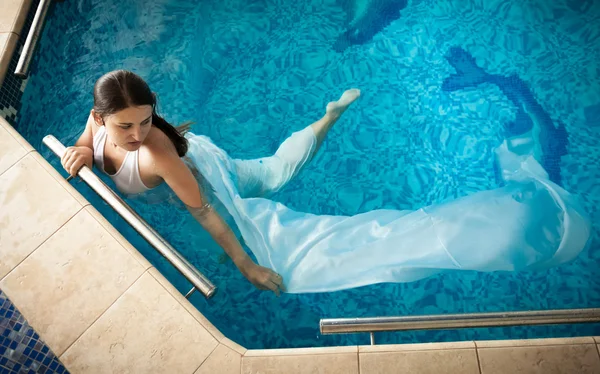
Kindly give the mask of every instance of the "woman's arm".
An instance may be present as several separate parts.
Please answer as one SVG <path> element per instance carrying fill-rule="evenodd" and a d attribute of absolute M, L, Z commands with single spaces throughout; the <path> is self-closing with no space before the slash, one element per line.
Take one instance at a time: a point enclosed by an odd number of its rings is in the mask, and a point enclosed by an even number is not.
<path fill-rule="evenodd" d="M 274 291 L 278 295 L 284 288 L 281 277 L 270 269 L 255 264 L 244 250 L 229 226 L 222 218 L 206 201 L 191 171 L 179 156 L 172 145 L 161 151 L 157 149 L 151 151 L 155 164 L 155 173 L 164 180 L 183 202 L 192 215 L 210 234 L 215 241 L 222 247 L 245 277 L 259 289 Z"/>
<path fill-rule="evenodd" d="M 70 147 L 67 147 L 61 159 L 62 167 L 74 177 L 83 165 L 87 165 L 89 168 L 93 168 L 93 136 L 92 127 L 94 124 L 92 115 L 90 112 L 84 131 L 76 142 L 74 146 Z"/>

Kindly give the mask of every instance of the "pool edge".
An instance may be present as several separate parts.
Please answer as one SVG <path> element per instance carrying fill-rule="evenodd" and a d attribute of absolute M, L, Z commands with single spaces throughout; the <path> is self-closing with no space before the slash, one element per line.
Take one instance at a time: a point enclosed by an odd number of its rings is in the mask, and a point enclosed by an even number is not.
<path fill-rule="evenodd" d="M 599 337 L 534 339 L 395 345 L 259 350 L 248 350 L 227 338 L 186 299 L 124 238 L 70 185 L 62 179 L 58 173 L 4 118 L 0 118 L 0 179 L 20 168 L 42 174 L 44 185 L 28 185 L 29 189 L 40 198 L 53 191 L 62 191 L 60 205 L 71 207 L 50 218 L 51 222 L 45 222 L 43 217 L 34 219 L 20 211 L 3 209 L 0 213 L 0 221 L 9 222 L 16 216 L 29 235 L 34 236 L 46 231 L 46 237 L 20 252 L 21 256 L 0 273 L 0 287 L 7 288 L 9 297 L 22 293 L 22 281 L 31 297 L 18 297 L 14 303 L 71 372 L 97 372 L 120 369 L 139 370 L 139 366 L 127 367 L 128 363 L 143 362 L 162 372 L 219 373 L 298 373 L 312 370 L 331 373 L 369 373 L 396 370 L 401 367 L 408 371 L 416 368 L 461 373 L 490 373 L 509 372 L 518 366 L 526 372 L 536 372 L 552 364 L 554 370 L 585 372 L 600 372 L 600 356 L 598 352 Z M 103 250 L 127 263 L 127 267 L 111 273 L 96 271 L 95 257 L 82 257 L 81 252 L 65 250 L 66 262 L 59 264 L 43 261 L 45 254 L 64 249 L 53 244 L 79 219 L 98 223 L 88 232 L 78 234 L 109 243 Z M 65 288 L 80 284 L 83 277 L 91 284 L 102 284 L 104 293 L 113 293 L 114 297 L 103 300 L 88 300 L 93 293 L 81 292 L 69 296 L 75 304 L 95 305 L 94 310 L 74 311 L 74 318 L 80 323 L 65 324 L 63 329 L 51 328 L 63 315 L 48 313 L 48 305 L 40 305 L 37 296 L 54 292 L 46 287 L 53 283 L 38 276 L 40 260 L 45 269 L 60 278 L 60 287 Z M 8 70 L 8 65 L 17 46 L 16 39 L 21 33 L 22 21 L 32 1 L 20 1 L 10 30 L 0 32 L 7 35 L 6 47 L 0 49 L 0 84 Z M 168 307 L 159 313 L 154 306 L 135 302 L 149 296 Z M 71 260 L 80 262 L 86 272 L 58 271 L 68 266 Z M 12 186 L 27 185 L 32 183 L 25 173 L 11 180 Z M 125 344 L 123 333 L 137 334 L 137 344 Z M 56 304 L 64 303 L 64 293 L 57 293 Z M 156 342 L 147 342 L 147 336 L 159 337 Z M 110 322 L 118 320 L 126 322 L 118 326 Z M 0 185 L 0 193 L 10 198 Z M 104 333 L 107 329 L 121 333 Z"/>
<path fill-rule="evenodd" d="M 113 239 L 115 256 L 131 257 L 133 267 L 137 269 L 138 277 L 130 286 L 123 288 L 118 279 L 122 273 L 108 280 L 105 273 L 86 273 L 86 278 L 97 278 L 106 283 L 114 283 L 120 296 L 102 308 L 103 312 L 94 318 L 76 338 L 56 346 L 50 342 L 57 340 L 43 328 L 62 316 L 40 315 L 37 310 L 47 310 L 47 306 L 37 305 L 37 298 L 31 298 L 27 305 L 18 300 L 14 302 L 27 320 L 33 320 L 32 325 L 53 351 L 59 352 L 59 358 L 71 372 L 88 372 L 100 358 L 106 358 L 103 363 L 110 363 L 114 346 L 122 343 L 117 336 L 106 336 L 112 340 L 92 347 L 85 343 L 93 334 L 94 329 L 106 322 L 105 314 L 118 315 L 123 298 L 132 298 L 131 289 L 144 279 L 145 287 L 152 287 L 164 303 L 172 305 L 175 314 L 171 316 L 172 320 L 185 322 L 165 328 L 162 315 L 158 315 L 154 308 L 141 305 L 135 312 L 137 326 L 144 326 L 146 334 L 164 336 L 163 342 L 169 342 L 166 338 L 183 329 L 194 332 L 182 338 L 185 342 L 171 346 L 161 345 L 160 349 L 174 357 L 194 356 L 197 362 L 191 363 L 194 373 L 210 372 L 209 368 L 217 367 L 228 372 L 273 372 L 270 368 L 286 369 L 319 370 L 369 373 L 401 362 L 409 369 L 415 365 L 422 367 L 430 366 L 447 355 L 452 358 L 446 366 L 453 372 L 488 372 L 487 367 L 498 370 L 497 361 L 508 361 L 533 368 L 538 366 L 536 357 L 545 357 L 546 361 L 586 372 L 587 368 L 600 371 L 600 356 L 596 347 L 600 337 L 535 339 L 394 345 L 258 350 L 248 350 L 227 338 L 215 327 L 152 266 L 140 253 L 91 207 L 89 203 L 68 183 L 59 180 L 60 176 L 46 160 L 1 117 L 0 126 L 4 131 L 2 142 L 10 144 L 1 155 L 3 159 L 14 159 L 12 163 L 0 170 L 0 178 L 28 158 L 41 165 L 37 172 L 48 174 L 47 183 L 37 187 L 45 192 L 54 189 L 69 192 L 63 196 L 65 204 L 75 204 L 75 212 L 56 225 L 63 227 L 74 217 L 85 212 L 98 222 L 98 227 L 90 231 L 89 236 L 106 236 Z M 59 228 L 3 275 L 0 284 L 4 289 L 11 274 L 35 278 L 37 274 L 27 274 L 26 269 L 34 269 L 27 261 L 33 261 L 36 252 L 42 250 L 53 237 L 60 234 Z M 131 361 L 145 360 L 151 362 L 152 351 L 140 350 L 134 345 L 122 349 L 120 356 L 124 359 L 131 356 Z M 33 286 L 28 282 L 29 291 L 36 292 L 53 292 L 44 288 L 47 284 L 42 278 Z M 80 277 L 62 277 L 63 288 L 80 282 Z M 3 210 L 0 219 L 12 216 L 10 210 Z M 40 230 L 35 225 L 26 225 L 32 233 Z M 95 265 L 92 260 L 85 268 L 93 269 Z M 8 297 L 19 289 L 7 291 Z M 127 331 L 128 326 L 115 326 Z M 169 369 L 178 370 L 185 368 L 177 366 Z M 64 335 L 60 330 L 51 333 Z M 86 294 L 72 296 L 84 298 Z M 28 217 L 21 217 L 22 224 Z"/>

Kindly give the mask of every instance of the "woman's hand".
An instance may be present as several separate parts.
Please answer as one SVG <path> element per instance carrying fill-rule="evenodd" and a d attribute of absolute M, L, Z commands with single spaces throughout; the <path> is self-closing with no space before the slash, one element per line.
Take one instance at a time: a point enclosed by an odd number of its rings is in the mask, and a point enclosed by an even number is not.
<path fill-rule="evenodd" d="M 154 165 L 153 173 L 163 179 L 176 194 L 199 224 L 204 228 L 232 260 L 236 266 L 253 285 L 262 290 L 272 290 L 278 297 L 281 291 L 286 291 L 281 276 L 269 269 L 255 264 L 245 251 L 230 227 L 206 200 L 193 173 L 178 155 L 172 143 L 165 136 L 159 141 L 150 141 L 145 143 L 149 149 Z"/>
<path fill-rule="evenodd" d="M 76 146 L 72 147 L 68 147 L 62 157 L 61 160 L 62 165 L 67 172 L 72 176 L 76 176 L 81 167 L 85 165 L 92 169 L 93 161 L 93 150 L 86 146 Z"/>
<path fill-rule="evenodd" d="M 270 269 L 256 264 L 250 260 L 239 266 L 239 268 L 243 275 L 257 288 L 263 290 L 271 290 L 278 296 L 280 295 L 280 291 L 286 291 L 285 287 L 283 284 L 283 280 L 281 276 Z"/>

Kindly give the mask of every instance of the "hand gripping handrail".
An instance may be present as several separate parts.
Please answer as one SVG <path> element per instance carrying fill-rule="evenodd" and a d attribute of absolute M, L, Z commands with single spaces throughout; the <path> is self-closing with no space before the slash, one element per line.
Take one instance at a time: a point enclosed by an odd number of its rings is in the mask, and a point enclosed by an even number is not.
<path fill-rule="evenodd" d="M 206 298 L 212 297 L 216 291 L 216 287 L 197 269 L 193 266 L 159 234 L 126 203 L 109 187 L 87 166 L 83 166 L 77 174 L 135 229 L 147 241 L 162 255 L 185 277 L 195 286 L 184 296 L 188 299 L 197 288 Z M 66 149 L 64 145 L 52 135 L 48 135 L 43 138 L 43 143 L 47 146 L 61 159 Z"/>

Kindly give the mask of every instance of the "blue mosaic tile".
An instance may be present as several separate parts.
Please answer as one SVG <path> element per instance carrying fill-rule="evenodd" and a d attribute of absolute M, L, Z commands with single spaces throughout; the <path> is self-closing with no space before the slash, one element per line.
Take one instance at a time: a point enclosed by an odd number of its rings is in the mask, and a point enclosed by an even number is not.
<path fill-rule="evenodd" d="M 21 33 L 18 40 L 6 74 L 4 80 L 0 86 L 0 112 L 4 114 L 6 109 L 13 108 L 17 113 L 15 114 L 11 113 L 3 116 L 11 125 L 15 126 L 17 122 L 16 120 L 21 107 L 21 100 L 24 90 L 23 79 L 18 77 L 14 74 L 24 45 L 35 14 L 39 0 L 33 0 Z"/>
<path fill-rule="evenodd" d="M 0 373 L 5 374 L 13 374 L 34 373 L 39 374 L 48 372 L 67 372 L 56 356 L 44 343 L 35 331 L 18 311 L 3 292 L 0 289 L 0 330 L 2 333 L 0 339 Z M 50 366 L 52 371 L 47 371 Z"/>

